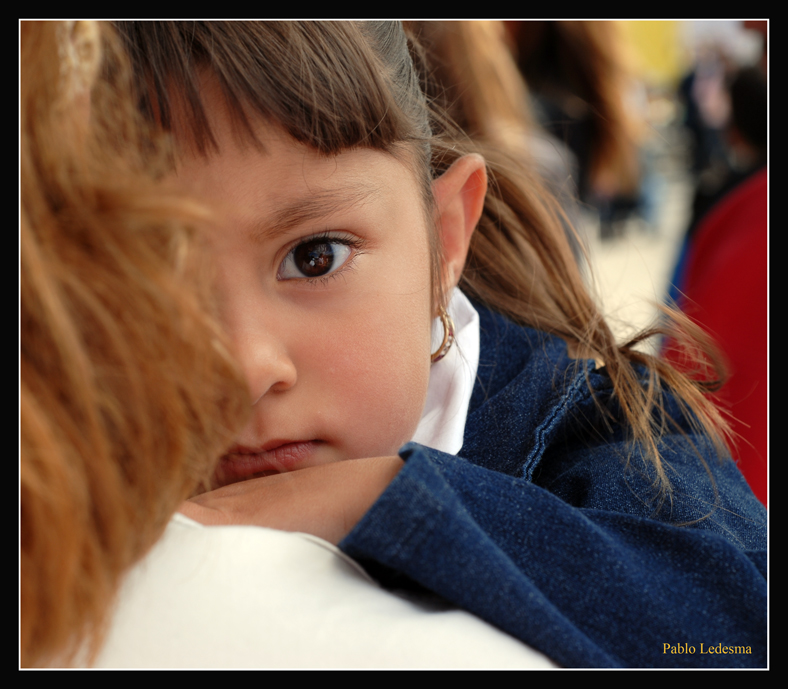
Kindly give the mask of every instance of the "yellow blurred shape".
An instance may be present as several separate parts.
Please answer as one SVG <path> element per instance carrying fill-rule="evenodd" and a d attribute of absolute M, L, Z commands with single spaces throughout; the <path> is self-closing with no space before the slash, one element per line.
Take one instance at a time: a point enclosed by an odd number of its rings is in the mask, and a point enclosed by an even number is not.
<path fill-rule="evenodd" d="M 631 68 L 634 75 L 654 87 L 674 87 L 683 75 L 686 66 L 683 38 L 683 28 L 680 21 L 647 21 L 623 20 L 617 22 L 627 47 L 627 52 L 634 59 Z"/>

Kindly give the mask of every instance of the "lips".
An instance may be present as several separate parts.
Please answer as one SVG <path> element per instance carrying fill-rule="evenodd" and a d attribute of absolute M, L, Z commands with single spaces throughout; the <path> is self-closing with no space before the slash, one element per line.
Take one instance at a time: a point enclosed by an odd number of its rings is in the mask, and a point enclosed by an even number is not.
<path fill-rule="evenodd" d="M 239 446 L 232 447 L 230 452 L 222 456 L 213 481 L 217 487 L 253 478 L 292 471 L 306 466 L 321 440 L 295 441 L 284 439 L 275 439 L 258 448 Z"/>

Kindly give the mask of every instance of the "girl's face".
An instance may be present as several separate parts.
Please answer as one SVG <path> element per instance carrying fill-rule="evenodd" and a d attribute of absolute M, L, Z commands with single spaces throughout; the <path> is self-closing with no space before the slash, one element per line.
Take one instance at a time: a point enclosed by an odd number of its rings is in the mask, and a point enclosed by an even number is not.
<path fill-rule="evenodd" d="M 245 372 L 253 403 L 252 419 L 216 472 L 216 486 L 252 477 L 354 458 L 392 455 L 413 436 L 421 415 L 429 380 L 432 310 L 428 224 L 417 180 L 407 165 L 385 153 L 362 148 L 327 158 L 291 139 L 278 128 L 260 122 L 256 131 L 266 151 L 238 143 L 220 101 L 207 99 L 220 152 L 207 157 L 185 156 L 177 176 L 205 198 L 219 203 L 224 223 L 213 232 L 210 243 L 218 265 L 220 309 Z"/>

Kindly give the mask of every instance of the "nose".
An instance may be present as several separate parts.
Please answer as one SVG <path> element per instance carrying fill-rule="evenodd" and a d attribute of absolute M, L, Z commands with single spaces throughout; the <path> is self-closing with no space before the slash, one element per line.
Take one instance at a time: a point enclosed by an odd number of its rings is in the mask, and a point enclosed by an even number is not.
<path fill-rule="evenodd" d="M 297 379 L 297 372 L 294 362 L 287 352 L 285 343 L 277 337 L 276 333 L 263 327 L 252 329 L 245 329 L 233 332 L 233 338 L 238 356 L 249 387 L 253 405 L 270 392 L 283 392 L 293 387 Z"/>
<path fill-rule="evenodd" d="M 218 293 L 221 318 L 234 346 L 234 351 L 246 379 L 253 405 L 258 403 L 268 392 L 283 392 L 293 387 L 297 380 L 297 371 L 290 346 L 298 343 L 294 338 L 292 310 L 291 305 L 276 298 L 274 289 L 260 275 L 260 261 L 255 251 L 250 251 L 242 231 L 238 239 L 237 227 L 244 228 L 243 222 L 229 225 L 224 233 L 219 233 L 217 259 L 219 270 Z"/>

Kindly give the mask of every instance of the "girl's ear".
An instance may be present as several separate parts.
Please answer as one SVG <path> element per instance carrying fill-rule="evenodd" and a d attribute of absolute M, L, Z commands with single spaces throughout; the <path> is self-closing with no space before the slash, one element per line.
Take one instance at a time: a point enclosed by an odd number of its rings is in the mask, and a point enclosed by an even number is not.
<path fill-rule="evenodd" d="M 458 284 L 466 259 L 472 234 L 481 216 L 487 189 L 487 178 L 485 161 L 479 154 L 470 154 L 456 160 L 450 168 L 432 183 L 435 202 L 435 220 L 444 260 L 444 286 L 449 290 Z"/>

